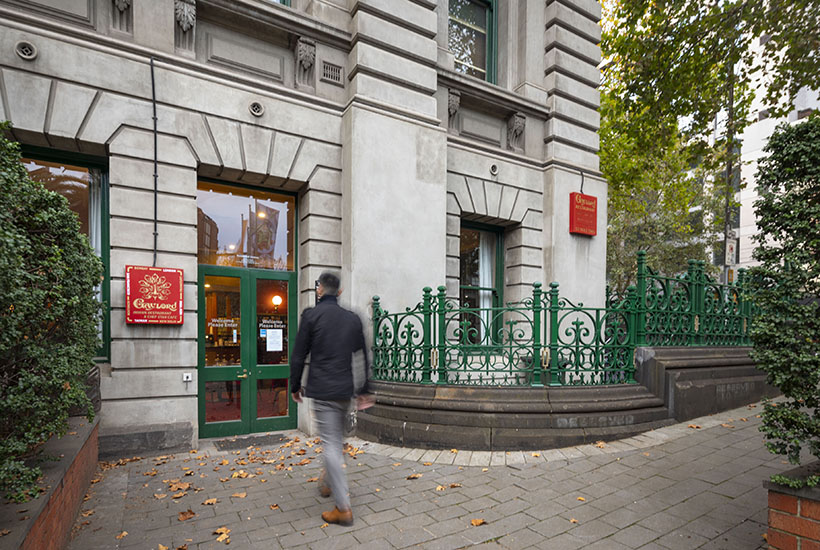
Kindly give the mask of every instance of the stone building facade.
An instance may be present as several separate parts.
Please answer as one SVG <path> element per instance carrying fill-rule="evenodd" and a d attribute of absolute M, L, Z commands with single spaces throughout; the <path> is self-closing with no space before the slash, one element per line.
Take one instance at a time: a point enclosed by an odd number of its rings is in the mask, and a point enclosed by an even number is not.
<path fill-rule="evenodd" d="M 74 171 L 91 182 L 85 203 L 89 235 L 108 268 L 100 293 L 107 303 L 100 363 L 102 382 L 101 449 L 179 447 L 206 437 L 297 427 L 310 430 L 309 414 L 286 399 L 287 353 L 301 310 L 314 304 L 314 280 L 326 268 L 342 272 L 345 303 L 367 316 L 371 297 L 378 293 L 384 308 L 395 310 L 418 303 L 422 287 L 446 284 L 450 296 L 472 291 L 476 299 L 522 300 L 535 282 L 560 281 L 563 296 L 595 306 L 604 300 L 607 187 L 598 170 L 599 4 L 594 0 L 121 0 L 0 0 L 0 119 L 10 120 L 32 171 L 61 175 Z M 184 271 L 184 323 L 180 325 L 137 325 L 125 323 L 125 266 L 154 264 Z M 570 193 L 581 191 L 598 199 L 597 236 L 569 233 Z M 268 305 L 268 291 L 280 297 Z"/>

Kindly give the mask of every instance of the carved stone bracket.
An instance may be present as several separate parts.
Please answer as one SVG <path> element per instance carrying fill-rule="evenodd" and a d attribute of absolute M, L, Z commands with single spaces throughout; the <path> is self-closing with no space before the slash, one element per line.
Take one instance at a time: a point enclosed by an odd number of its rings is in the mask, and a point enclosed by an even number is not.
<path fill-rule="evenodd" d="M 458 131 L 457 122 L 457 115 L 460 107 L 461 93 L 460 91 L 449 89 L 448 92 L 448 129 L 456 132 Z"/>
<path fill-rule="evenodd" d="M 130 34 L 132 33 L 132 23 L 133 19 L 132 12 L 132 0 L 113 0 L 113 8 L 111 11 L 111 28 L 118 31 Z"/>
<path fill-rule="evenodd" d="M 312 40 L 300 37 L 296 40 L 294 48 L 295 66 L 295 85 L 297 89 L 306 89 L 310 91 L 315 91 L 316 43 Z"/>
<path fill-rule="evenodd" d="M 524 148 L 524 132 L 526 123 L 526 119 L 525 115 L 519 112 L 517 112 L 510 115 L 507 119 L 507 149 L 517 152 L 523 152 Z"/>
<path fill-rule="evenodd" d="M 175 45 L 177 49 L 184 50 L 193 53 L 194 47 L 194 36 L 196 20 L 196 5 L 195 0 L 175 0 L 174 4 L 175 28 Z"/>

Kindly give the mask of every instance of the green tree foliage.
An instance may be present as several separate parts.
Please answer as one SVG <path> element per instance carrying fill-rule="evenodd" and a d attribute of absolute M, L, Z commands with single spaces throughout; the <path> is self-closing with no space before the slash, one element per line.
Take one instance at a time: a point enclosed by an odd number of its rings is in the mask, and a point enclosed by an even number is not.
<path fill-rule="evenodd" d="M 717 3 L 698 0 L 670 0 L 662 2 L 643 0 L 606 0 L 601 47 L 605 65 L 602 84 L 601 169 L 610 184 L 610 232 L 608 265 L 613 283 L 632 266 L 624 264 L 615 250 L 625 242 L 623 232 L 641 236 L 650 248 L 665 250 L 648 262 L 669 275 L 683 267 L 667 260 L 676 247 L 680 256 L 705 259 L 705 242 L 723 230 L 725 196 L 734 194 L 722 172 L 730 159 L 734 162 L 739 147 L 736 138 L 750 122 L 749 111 L 753 94 L 762 94 L 773 115 L 785 114 L 801 86 L 820 89 L 820 0 L 729 0 Z M 713 226 L 701 228 L 685 222 L 692 207 L 702 211 Z M 732 123 L 728 125 L 726 113 L 731 104 Z M 681 173 L 696 165 L 696 173 Z M 625 253 L 623 258 L 633 258 L 635 254 Z"/>
<path fill-rule="evenodd" d="M 691 158 L 695 153 L 675 136 L 676 129 L 670 129 L 672 140 L 670 147 L 650 148 L 626 131 L 626 113 L 620 109 L 617 100 L 607 93 L 602 95 L 601 166 L 609 182 L 607 267 L 610 289 L 620 293 L 636 281 L 636 252 L 646 250 L 649 265 L 662 274 L 673 275 L 687 270 L 687 259 L 707 260 L 709 248 L 716 242 L 716 222 L 723 207 L 722 195 L 709 192 L 703 181 L 708 175 L 708 167 L 703 163 L 691 169 Z"/>
<path fill-rule="evenodd" d="M 754 256 L 761 264 L 749 270 L 754 302 L 764 314 L 755 319 L 750 331 L 754 346 L 753 357 L 759 367 L 767 373 L 769 382 L 779 388 L 787 399 L 784 403 L 768 403 L 764 410 L 762 431 L 766 434 L 768 448 L 774 453 L 786 455 L 792 463 L 799 464 L 801 449 L 805 446 L 814 457 L 820 458 L 820 117 L 814 115 L 805 122 L 793 126 L 781 125 L 770 138 L 765 150 L 769 155 L 759 162 L 757 181 L 760 198 L 755 203 L 759 232 Z"/>
<path fill-rule="evenodd" d="M 87 407 L 89 418 L 94 414 L 83 385 L 98 345 L 97 326 L 100 310 L 95 291 L 103 272 L 101 263 L 80 231 L 78 218 L 69 208 L 64 198 L 30 179 L 20 160 L 19 147 L 1 134 L 9 127 L 4 122 L 0 127 L 0 358 L 0 491 L 16 501 L 38 494 L 37 481 L 41 471 L 31 463 L 39 447 L 53 435 L 63 435 L 67 428 L 68 411 L 73 406 Z"/>
<path fill-rule="evenodd" d="M 685 121 L 685 133 L 692 137 L 709 135 L 716 115 L 728 105 L 729 73 L 735 73 L 733 91 L 737 122 L 743 124 L 750 96 L 762 89 L 767 103 L 775 115 L 787 112 L 801 86 L 820 90 L 820 5 L 817 0 L 728 0 L 720 2 L 704 2 L 700 0 L 670 0 L 662 2 L 643 0 L 612 0 L 607 4 L 605 30 L 602 39 L 602 50 L 610 64 L 607 70 L 608 78 L 616 82 L 611 88 L 622 102 L 630 120 L 640 121 L 646 130 L 652 129 L 643 122 Z M 644 135 L 643 139 L 652 142 L 668 133 L 662 124 L 658 130 Z"/>

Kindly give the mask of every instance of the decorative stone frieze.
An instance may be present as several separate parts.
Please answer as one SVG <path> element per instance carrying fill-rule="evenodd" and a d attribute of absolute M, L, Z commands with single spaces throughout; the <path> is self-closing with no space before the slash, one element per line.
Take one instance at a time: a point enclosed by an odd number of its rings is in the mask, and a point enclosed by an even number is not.
<path fill-rule="evenodd" d="M 450 131 L 458 132 L 457 121 L 457 116 L 460 106 L 461 92 L 449 88 L 448 93 L 448 127 Z"/>
<path fill-rule="evenodd" d="M 195 0 L 175 0 L 174 9 L 175 23 L 175 46 L 177 49 L 193 53 L 194 47 L 196 16 L 196 5 Z"/>
<path fill-rule="evenodd" d="M 132 24 L 133 19 L 132 0 L 112 0 L 113 4 L 113 8 L 111 11 L 111 28 L 117 31 L 130 34 L 132 33 L 133 23 Z"/>
<path fill-rule="evenodd" d="M 526 118 L 522 113 L 516 112 L 509 116 L 507 120 L 507 148 L 512 151 L 519 152 L 523 152 L 524 148 L 524 133 L 526 122 Z"/>
<path fill-rule="evenodd" d="M 306 89 L 310 91 L 315 91 L 315 75 L 316 45 L 314 41 L 301 37 L 296 40 L 295 47 L 295 85 L 297 89 Z"/>

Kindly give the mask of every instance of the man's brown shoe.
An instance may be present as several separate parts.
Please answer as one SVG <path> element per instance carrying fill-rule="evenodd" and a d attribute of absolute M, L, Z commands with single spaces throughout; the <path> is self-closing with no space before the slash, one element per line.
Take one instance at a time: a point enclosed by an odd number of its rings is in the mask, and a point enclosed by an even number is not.
<path fill-rule="evenodd" d="M 330 511 L 322 512 L 322 519 L 326 522 L 348 526 L 353 524 L 353 517 L 352 510 L 340 511 L 337 507 Z"/>
<path fill-rule="evenodd" d="M 318 479 L 319 487 L 319 492 L 322 497 L 329 497 L 332 493 L 331 488 L 327 485 L 325 481 L 326 475 L 326 470 L 323 468 Z"/>

